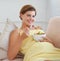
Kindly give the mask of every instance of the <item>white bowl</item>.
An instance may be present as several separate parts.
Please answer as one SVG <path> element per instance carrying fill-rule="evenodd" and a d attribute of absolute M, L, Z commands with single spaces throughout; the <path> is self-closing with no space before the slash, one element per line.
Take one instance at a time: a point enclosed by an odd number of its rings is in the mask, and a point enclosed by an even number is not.
<path fill-rule="evenodd" d="M 47 34 L 44 34 L 40 35 L 33 35 L 34 40 L 38 41 L 43 40 L 43 39 L 46 35 Z"/>

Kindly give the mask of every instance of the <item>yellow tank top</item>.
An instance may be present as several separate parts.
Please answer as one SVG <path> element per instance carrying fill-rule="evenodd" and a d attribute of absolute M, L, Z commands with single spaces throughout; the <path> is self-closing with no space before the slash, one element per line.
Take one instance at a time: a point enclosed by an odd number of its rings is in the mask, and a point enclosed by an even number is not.
<path fill-rule="evenodd" d="M 26 54 L 25 60 L 26 59 L 25 61 L 29 61 L 28 58 L 32 57 L 30 58 L 35 57 L 35 59 L 37 58 L 41 59 L 39 58 L 45 59 L 43 58 L 47 59 L 47 58 L 52 60 L 53 58 L 53 60 L 56 59 L 60 59 L 60 49 L 53 46 L 54 45 L 48 42 L 38 42 L 34 40 L 32 36 L 34 33 L 25 39 L 24 40 L 22 43 L 20 50 L 23 54 Z M 33 61 L 33 60 L 32 59 L 32 61 Z"/>
<path fill-rule="evenodd" d="M 30 30 L 29 32 L 30 36 L 29 34 L 28 38 L 24 39 L 24 41 L 22 43 L 20 50 L 24 55 L 30 47 L 35 43 L 36 43 L 36 42 L 33 37 L 32 35 L 39 33 L 37 34 L 43 34 L 45 32 L 42 30 L 38 29 L 36 30 Z M 22 34 L 22 32 L 19 33 Z"/>

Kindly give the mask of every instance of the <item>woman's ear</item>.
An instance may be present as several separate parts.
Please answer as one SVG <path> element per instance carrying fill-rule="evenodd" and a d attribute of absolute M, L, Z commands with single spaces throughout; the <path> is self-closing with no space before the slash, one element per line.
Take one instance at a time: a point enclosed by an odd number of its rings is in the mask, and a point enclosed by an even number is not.
<path fill-rule="evenodd" d="M 20 14 L 19 17 L 22 21 L 22 14 Z"/>

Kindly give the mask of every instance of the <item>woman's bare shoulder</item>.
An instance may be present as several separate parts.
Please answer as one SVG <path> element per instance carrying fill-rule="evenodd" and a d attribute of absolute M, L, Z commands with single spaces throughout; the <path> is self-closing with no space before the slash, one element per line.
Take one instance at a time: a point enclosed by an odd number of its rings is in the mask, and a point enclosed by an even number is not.
<path fill-rule="evenodd" d="M 9 41 L 10 46 L 11 45 L 16 42 L 19 36 L 18 31 L 18 29 L 13 30 L 10 34 Z"/>
<path fill-rule="evenodd" d="M 19 35 L 18 30 L 19 29 L 17 29 L 13 30 L 10 34 L 9 41 L 12 42 L 10 41 L 15 41 Z"/>
<path fill-rule="evenodd" d="M 17 28 L 13 30 L 10 34 L 11 35 L 17 35 L 18 33 L 18 29 Z"/>

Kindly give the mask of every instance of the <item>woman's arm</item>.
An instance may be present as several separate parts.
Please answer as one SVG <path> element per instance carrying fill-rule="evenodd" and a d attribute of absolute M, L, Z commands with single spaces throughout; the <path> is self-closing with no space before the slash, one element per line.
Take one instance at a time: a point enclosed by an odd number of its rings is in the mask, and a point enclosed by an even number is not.
<path fill-rule="evenodd" d="M 19 51 L 21 44 L 23 40 L 23 39 L 27 37 L 25 33 L 23 33 L 20 37 L 20 33 L 19 35 L 18 30 L 15 30 L 11 32 L 9 40 L 8 53 L 8 57 L 10 60 L 14 59 Z"/>
<path fill-rule="evenodd" d="M 43 38 L 43 42 L 49 42 L 53 44 L 54 46 L 54 43 L 51 39 L 46 36 L 44 37 Z"/>

